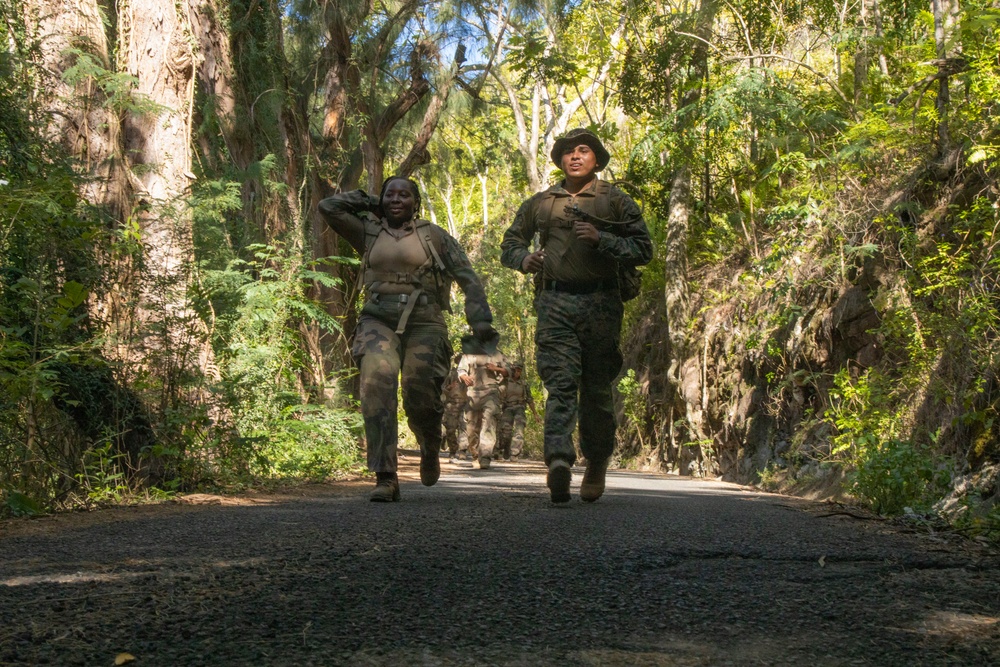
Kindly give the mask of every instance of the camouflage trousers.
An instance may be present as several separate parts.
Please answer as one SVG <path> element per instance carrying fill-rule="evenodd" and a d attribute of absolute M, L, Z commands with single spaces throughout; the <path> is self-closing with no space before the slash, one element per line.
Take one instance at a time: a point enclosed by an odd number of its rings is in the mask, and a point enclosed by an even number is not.
<path fill-rule="evenodd" d="M 506 458 L 519 456 L 523 448 L 524 438 L 524 431 L 526 423 L 525 405 L 517 405 L 504 408 L 499 421 L 498 434 L 498 443 L 497 447 L 499 454 Z"/>
<path fill-rule="evenodd" d="M 465 421 L 466 427 L 464 437 L 460 442 L 460 449 L 475 452 L 478 440 L 478 454 L 473 454 L 479 458 L 492 458 L 496 441 L 497 431 L 497 421 L 500 410 L 499 390 L 494 390 L 483 392 L 477 392 L 470 390 L 465 412 Z"/>
<path fill-rule="evenodd" d="M 461 433 L 465 430 L 464 414 L 465 408 L 465 403 L 446 403 L 444 410 L 443 425 L 444 442 L 452 455 L 456 454 L 460 448 Z"/>
<path fill-rule="evenodd" d="M 546 465 L 554 458 L 564 459 L 571 464 L 576 460 L 573 433 L 579 421 L 580 450 L 587 459 L 598 461 L 608 458 L 614 451 L 616 423 L 612 389 L 613 382 L 621 370 L 623 361 L 619 346 L 623 307 L 617 289 L 578 295 L 551 290 L 540 290 L 535 299 L 537 322 L 535 339 L 537 370 L 547 391 L 544 430 L 544 453 Z"/>
<path fill-rule="evenodd" d="M 437 453 L 441 447 L 443 405 L 441 399 L 442 384 L 449 371 L 451 352 L 447 329 L 439 308 L 433 305 L 419 306 L 413 312 L 403 334 L 397 335 L 395 331 L 399 314 L 395 304 L 379 307 L 369 303 L 363 310 L 355 331 L 351 352 L 360 369 L 360 400 L 367 444 L 367 467 L 374 472 L 395 472 L 397 468 L 398 427 L 397 420 L 397 389 L 400 385 L 404 410 L 409 428 L 416 438 L 422 453 Z"/>

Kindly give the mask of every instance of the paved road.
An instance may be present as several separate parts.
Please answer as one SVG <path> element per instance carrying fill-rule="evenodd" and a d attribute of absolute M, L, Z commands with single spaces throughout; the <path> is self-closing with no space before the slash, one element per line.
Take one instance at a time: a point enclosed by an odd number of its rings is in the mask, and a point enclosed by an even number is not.
<path fill-rule="evenodd" d="M 904 534 L 884 523 L 831 513 L 835 508 L 716 482 L 628 472 L 610 472 L 608 493 L 597 504 L 548 504 L 540 464 L 499 464 L 489 471 L 447 465 L 437 487 L 420 487 L 410 458 L 401 504 L 375 504 L 365 500 L 371 483 L 308 487 L 295 495 L 253 498 L 233 504 L 167 505 L 0 524 L 0 665 L 111 665 L 126 651 L 144 665 L 1000 665 L 1000 559 L 995 552 L 925 534 Z"/>

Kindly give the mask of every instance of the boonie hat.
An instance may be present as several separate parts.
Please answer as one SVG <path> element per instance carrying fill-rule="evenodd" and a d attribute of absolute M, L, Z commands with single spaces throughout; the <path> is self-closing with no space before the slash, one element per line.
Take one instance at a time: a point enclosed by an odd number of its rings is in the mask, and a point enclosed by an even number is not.
<path fill-rule="evenodd" d="M 595 153 L 597 160 L 596 171 L 601 171 L 606 167 L 610 159 L 610 155 L 596 135 L 585 128 L 578 128 L 570 131 L 555 141 L 550 156 L 553 162 L 557 167 L 561 168 L 561 158 L 564 152 L 581 144 L 589 146 Z"/>

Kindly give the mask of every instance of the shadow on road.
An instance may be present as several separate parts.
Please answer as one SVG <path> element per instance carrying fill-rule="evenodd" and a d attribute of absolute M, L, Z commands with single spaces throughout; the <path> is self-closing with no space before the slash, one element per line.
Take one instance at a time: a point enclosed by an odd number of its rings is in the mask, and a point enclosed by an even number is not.
<path fill-rule="evenodd" d="M 136 656 L 139 665 L 987 665 L 1000 659 L 1000 581 L 997 554 L 890 531 L 884 523 L 846 520 L 803 510 L 813 505 L 719 482 L 622 471 L 609 472 L 607 494 L 597 503 L 570 502 L 565 508 L 548 503 L 544 468 L 539 462 L 497 463 L 488 471 L 445 464 L 439 484 L 423 488 L 416 477 L 417 456 L 402 458 L 402 503 L 368 503 L 369 482 L 313 488 L 300 496 L 255 497 L 243 505 L 177 505 L 110 512 L 84 525 L 62 520 L 0 535 L 0 665 L 111 665 L 121 651 Z M 574 469 L 574 497 L 583 472 Z"/>

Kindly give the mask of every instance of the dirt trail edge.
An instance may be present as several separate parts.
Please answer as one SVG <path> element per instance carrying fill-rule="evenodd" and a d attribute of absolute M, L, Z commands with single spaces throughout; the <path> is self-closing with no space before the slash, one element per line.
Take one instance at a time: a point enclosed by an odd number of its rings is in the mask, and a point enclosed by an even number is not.
<path fill-rule="evenodd" d="M 112 665 L 133 655 L 132 665 L 721 665 L 1000 665 L 1000 558 L 995 551 L 931 535 L 904 534 L 885 523 L 831 513 L 827 506 L 716 482 L 625 472 L 610 472 L 608 492 L 597 504 L 583 504 L 576 497 L 582 470 L 574 470 L 574 501 L 565 508 L 548 503 L 542 467 L 538 463 L 496 464 L 488 472 L 445 464 L 441 482 L 429 489 L 415 481 L 415 458 L 409 457 L 400 504 L 368 503 L 369 482 L 307 487 L 294 496 L 258 497 L 116 510 L 0 524 L 0 665 Z"/>

